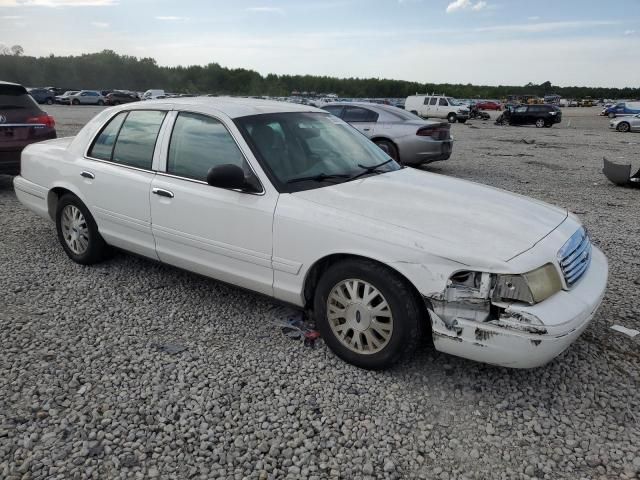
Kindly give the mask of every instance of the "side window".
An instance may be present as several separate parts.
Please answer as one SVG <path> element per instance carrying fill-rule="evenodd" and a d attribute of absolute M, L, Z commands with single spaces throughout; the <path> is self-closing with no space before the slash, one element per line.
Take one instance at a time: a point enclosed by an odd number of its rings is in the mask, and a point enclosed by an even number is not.
<path fill-rule="evenodd" d="M 438 98 L 436 97 L 431 97 L 431 99 L 429 105 L 432 106 L 436 105 L 438 100 Z"/>
<path fill-rule="evenodd" d="M 439 101 L 439 106 L 447 106 L 449 105 L 446 99 L 444 98 L 440 98 Z"/>
<path fill-rule="evenodd" d="M 343 120 L 350 123 L 367 122 L 377 122 L 378 114 L 370 110 L 364 108 L 358 107 L 347 107 L 343 116 Z"/>
<path fill-rule="evenodd" d="M 423 104 L 426 105 L 428 105 L 430 100 L 430 97 L 425 97 Z"/>
<path fill-rule="evenodd" d="M 102 131 L 96 139 L 88 154 L 91 157 L 103 160 L 111 160 L 114 144 L 121 126 L 128 112 L 122 112 L 114 117 L 103 129 Z"/>
<path fill-rule="evenodd" d="M 340 106 L 328 106 L 323 108 L 330 113 L 335 116 L 340 117 L 340 115 L 344 107 Z"/>
<path fill-rule="evenodd" d="M 517 113 L 525 113 L 527 110 L 527 106 L 520 106 L 514 109 L 516 110 L 513 110 Z"/>
<path fill-rule="evenodd" d="M 218 120 L 201 114 L 181 112 L 176 119 L 170 142 L 167 166 L 167 173 L 198 180 L 205 181 L 209 170 L 214 167 L 224 164 L 234 164 L 246 170 L 246 163 L 244 157 L 226 127 Z"/>
<path fill-rule="evenodd" d="M 116 141 L 112 157 L 112 161 L 121 164 L 144 169 L 151 169 L 153 155 L 157 138 L 161 125 L 166 113 L 162 111 L 131 111 L 125 120 Z"/>

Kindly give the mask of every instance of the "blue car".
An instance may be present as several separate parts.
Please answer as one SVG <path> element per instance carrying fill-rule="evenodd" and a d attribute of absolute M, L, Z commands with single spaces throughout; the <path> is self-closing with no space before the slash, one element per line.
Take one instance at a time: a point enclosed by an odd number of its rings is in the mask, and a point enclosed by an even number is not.
<path fill-rule="evenodd" d="M 605 114 L 610 118 L 614 118 L 617 116 L 624 116 L 640 114 L 640 102 L 622 102 L 614 105 L 610 107 L 605 110 Z"/>

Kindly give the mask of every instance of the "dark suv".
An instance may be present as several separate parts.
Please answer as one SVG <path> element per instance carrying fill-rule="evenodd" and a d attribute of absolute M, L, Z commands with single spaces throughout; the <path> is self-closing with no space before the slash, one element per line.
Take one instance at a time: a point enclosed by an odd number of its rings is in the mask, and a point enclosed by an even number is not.
<path fill-rule="evenodd" d="M 108 105 L 116 105 L 133 102 L 140 101 L 140 99 L 137 94 L 132 92 L 118 91 L 114 91 L 105 95 L 105 103 Z"/>
<path fill-rule="evenodd" d="M 56 138 L 55 124 L 54 119 L 41 109 L 24 87 L 17 84 L 0 81 L 0 174 L 8 174 L 12 175 L 20 173 L 20 155 L 24 147 L 32 143 L 44 140 Z"/>
<path fill-rule="evenodd" d="M 557 106 L 551 105 L 519 105 L 510 108 L 508 119 L 510 125 L 534 125 L 539 128 L 546 127 L 550 127 L 556 123 L 560 123 L 562 118 L 562 112 Z"/>
<path fill-rule="evenodd" d="M 29 94 L 35 99 L 37 103 L 42 104 L 52 105 L 55 101 L 55 92 L 44 88 L 34 88 L 29 90 Z"/>

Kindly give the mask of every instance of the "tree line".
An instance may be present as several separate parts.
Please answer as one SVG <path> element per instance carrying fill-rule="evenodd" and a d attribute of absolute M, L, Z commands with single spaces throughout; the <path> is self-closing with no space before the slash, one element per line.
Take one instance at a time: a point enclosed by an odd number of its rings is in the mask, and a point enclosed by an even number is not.
<path fill-rule="evenodd" d="M 22 47 L 17 45 L 10 48 L 0 49 L 0 80 L 16 82 L 28 86 L 54 86 L 69 89 L 121 89 L 141 91 L 151 88 L 159 88 L 169 92 L 198 94 L 290 96 L 293 91 L 303 92 L 334 93 L 341 97 L 382 98 L 401 98 L 417 93 L 440 93 L 459 98 L 503 98 L 511 94 L 531 94 L 540 96 L 553 93 L 566 98 L 640 98 L 640 88 L 560 87 L 552 85 L 549 81 L 539 84 L 530 83 L 523 86 L 479 86 L 470 84 L 447 84 L 425 83 L 376 78 L 338 78 L 326 76 L 260 74 L 256 71 L 239 68 L 227 68 L 215 63 L 204 65 L 169 67 L 159 66 L 154 58 L 140 58 L 119 54 L 110 50 L 76 56 L 56 56 L 36 57 L 24 55 Z"/>

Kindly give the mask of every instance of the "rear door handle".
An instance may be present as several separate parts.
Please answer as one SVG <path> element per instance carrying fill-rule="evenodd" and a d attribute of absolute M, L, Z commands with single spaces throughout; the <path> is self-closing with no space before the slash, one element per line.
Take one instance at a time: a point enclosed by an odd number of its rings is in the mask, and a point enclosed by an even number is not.
<path fill-rule="evenodd" d="M 95 175 L 92 173 L 88 171 L 82 171 L 80 174 L 82 177 L 90 179 L 95 179 Z"/>
<path fill-rule="evenodd" d="M 151 193 L 161 196 L 169 198 L 174 198 L 174 194 L 171 191 L 159 188 L 153 188 Z"/>

